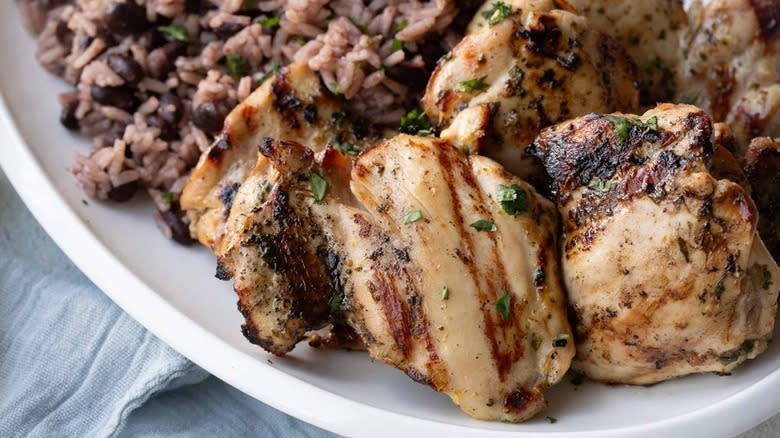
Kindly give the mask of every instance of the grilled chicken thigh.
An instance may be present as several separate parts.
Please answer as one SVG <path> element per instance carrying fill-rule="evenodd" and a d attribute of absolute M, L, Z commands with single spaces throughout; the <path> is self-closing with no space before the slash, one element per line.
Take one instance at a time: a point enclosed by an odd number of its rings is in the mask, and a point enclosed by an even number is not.
<path fill-rule="evenodd" d="M 590 28 L 587 19 L 557 7 L 554 1 L 516 0 L 505 2 L 487 2 L 478 12 L 465 37 L 439 65 L 430 79 L 423 101 L 425 112 L 442 129 L 447 128 L 462 110 L 481 104 L 490 104 L 494 140 L 488 143 L 485 153 L 525 180 L 539 185 L 545 178 L 542 167 L 536 159 L 524 151 L 542 127 L 592 111 L 635 110 L 638 104 L 638 93 L 632 66 L 625 56 L 623 48 L 613 40 Z"/>
<path fill-rule="evenodd" d="M 642 103 L 651 105 L 671 99 L 675 92 L 674 82 L 677 69 L 682 61 L 682 52 L 681 43 L 688 24 L 681 0 L 565 0 L 579 13 L 588 18 L 591 28 L 617 39 L 624 47 L 630 58 L 635 62 L 640 85 Z"/>
<path fill-rule="evenodd" d="M 743 187 L 730 181 L 714 179 L 709 168 L 713 158 L 713 126 L 707 114 L 692 106 L 663 104 L 639 117 L 618 114 L 603 116 L 593 114 L 545 129 L 531 148 L 542 158 L 553 179 L 553 192 L 564 221 L 562 268 L 576 325 L 578 352 L 574 367 L 596 380 L 621 383 L 647 384 L 695 372 L 726 372 L 764 351 L 773 332 L 780 272 L 756 233 L 757 210 Z"/>
<path fill-rule="evenodd" d="M 690 29 L 684 49 L 684 63 L 678 71 L 677 100 L 695 104 L 711 115 L 715 121 L 725 121 L 732 127 L 737 143 L 737 158 L 743 159 L 750 139 L 763 135 L 780 136 L 780 72 L 778 68 L 780 62 L 780 0 L 711 0 L 703 7 L 696 2 L 690 13 Z"/>
<path fill-rule="evenodd" d="M 757 205 L 759 213 L 758 229 L 761 236 L 775 260 L 780 260 L 780 139 L 774 139 L 763 137 L 754 139 L 749 145 L 745 159 L 745 168 L 748 178 L 752 184 L 752 195 Z"/>
<path fill-rule="evenodd" d="M 467 156 L 446 141 L 401 135 L 359 155 L 350 174 L 350 160 L 330 148 L 313 159 L 312 151 L 295 143 L 264 141 L 256 169 L 238 191 L 226 229 L 225 255 L 219 259 L 222 272 L 234 278 L 241 310 L 247 318 L 243 333 L 252 341 L 279 355 L 289 351 L 308 331 L 322 326 L 331 318 L 345 318 L 365 342 L 371 356 L 403 370 L 412 378 L 447 394 L 466 412 L 476 418 L 509 421 L 525 421 L 545 406 L 542 389 L 558 381 L 567 370 L 574 352 L 557 262 L 556 239 L 557 217 L 553 204 L 538 195 L 532 187 L 505 172 L 487 157 Z"/>
<path fill-rule="evenodd" d="M 320 78 L 304 64 L 292 64 L 255 91 L 227 116 L 222 134 L 208 151 L 204 153 L 191 175 L 180 199 L 181 207 L 186 210 L 191 221 L 191 231 L 194 236 L 213 251 L 219 252 L 225 222 L 237 189 L 253 168 L 257 159 L 257 149 L 265 137 L 304 143 L 316 151 L 322 150 L 329 144 L 343 148 L 353 153 L 378 141 L 377 133 L 365 124 L 353 124 L 347 117 L 336 98 L 321 84 Z"/>

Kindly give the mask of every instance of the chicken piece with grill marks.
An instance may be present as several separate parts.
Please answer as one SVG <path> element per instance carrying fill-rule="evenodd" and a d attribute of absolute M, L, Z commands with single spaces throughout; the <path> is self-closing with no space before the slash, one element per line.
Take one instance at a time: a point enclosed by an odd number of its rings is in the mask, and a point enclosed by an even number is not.
<path fill-rule="evenodd" d="M 351 122 L 338 101 L 322 84 L 318 76 L 304 64 L 292 64 L 281 71 L 254 92 L 227 116 L 223 132 L 208 151 L 204 153 L 190 176 L 180 199 L 181 207 L 186 210 L 191 223 L 190 230 L 193 236 L 217 254 L 224 232 L 224 224 L 238 188 L 254 167 L 258 157 L 257 150 L 265 137 L 305 143 L 315 151 L 321 151 L 329 144 L 348 149 L 353 154 L 379 140 L 379 134 L 369 125 Z"/>
<path fill-rule="evenodd" d="M 449 395 L 466 413 L 482 420 L 525 421 L 544 407 L 543 389 L 563 378 L 574 352 L 559 275 L 556 238 L 557 218 L 554 205 L 537 194 L 531 186 L 510 175 L 486 157 L 467 156 L 444 140 L 401 135 L 360 154 L 350 174 L 350 161 L 331 149 L 315 156 L 306 147 L 268 140 L 261 148 L 257 168 L 238 191 L 226 229 L 225 254 L 219 260 L 224 277 L 232 276 L 246 322 L 243 333 L 253 342 L 279 355 L 289 351 L 307 332 L 334 320 L 347 321 L 363 340 L 371 356 L 398 368 L 414 379 Z"/>
<path fill-rule="evenodd" d="M 565 0 L 580 13 L 588 18 L 591 27 L 615 38 L 623 45 L 628 55 L 635 62 L 640 83 L 642 104 L 649 105 L 669 101 L 675 94 L 675 79 L 678 68 L 683 60 L 681 44 L 687 29 L 687 17 L 681 0 Z"/>
<path fill-rule="evenodd" d="M 744 158 L 748 144 L 754 137 L 780 135 L 780 39 L 780 0 L 710 0 L 702 7 L 700 2 L 694 2 L 690 10 L 690 25 L 684 48 L 684 62 L 678 70 L 676 100 L 695 104 L 705 110 L 717 122 L 728 122 L 735 136 L 737 148 L 735 155 L 740 161 Z"/>
<path fill-rule="evenodd" d="M 773 139 L 766 137 L 753 139 L 749 146 L 744 161 L 747 176 L 752 185 L 752 195 L 757 205 L 759 212 L 759 220 L 758 225 L 759 233 L 776 261 L 780 259 L 780 139 Z"/>
<path fill-rule="evenodd" d="M 733 182 L 714 178 L 711 167 L 714 152 L 712 120 L 703 112 L 694 106 L 663 104 L 640 117 L 618 114 L 604 116 L 593 114 L 551 127 L 539 135 L 531 149 L 542 158 L 553 179 L 552 191 L 564 221 L 562 270 L 575 323 L 578 352 L 573 366 L 595 380 L 619 383 L 648 384 L 696 372 L 727 372 L 764 351 L 772 335 L 775 319 L 780 272 L 756 232 L 757 211 L 745 188 Z"/>
<path fill-rule="evenodd" d="M 614 40 L 592 29 L 586 18 L 577 15 L 575 10 L 558 9 L 559 2 L 540 0 L 516 0 L 505 2 L 486 2 L 469 26 L 466 36 L 439 64 L 430 78 L 423 101 L 424 112 L 444 131 L 464 109 L 487 103 L 492 107 L 490 137 L 483 152 L 496 160 L 513 173 L 539 187 L 546 178 L 541 164 L 524 150 L 542 128 L 557 122 L 593 111 L 607 112 L 615 110 L 632 111 L 638 107 L 638 92 L 633 66 L 625 55 L 624 49 Z"/>

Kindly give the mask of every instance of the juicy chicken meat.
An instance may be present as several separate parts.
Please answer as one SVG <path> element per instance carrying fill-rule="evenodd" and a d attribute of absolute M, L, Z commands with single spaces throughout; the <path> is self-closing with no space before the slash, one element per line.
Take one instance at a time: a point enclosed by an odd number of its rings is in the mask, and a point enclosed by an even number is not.
<path fill-rule="evenodd" d="M 675 94 L 674 81 L 677 69 L 682 61 L 682 51 L 681 44 L 687 25 L 686 14 L 681 0 L 565 0 L 580 14 L 588 18 L 591 28 L 613 37 L 620 42 L 636 65 L 641 91 L 641 103 L 650 105 L 670 100 Z"/>
<path fill-rule="evenodd" d="M 690 29 L 684 49 L 684 64 L 678 69 L 677 100 L 695 104 L 711 114 L 714 120 L 727 122 L 733 131 L 738 148 L 736 155 L 738 159 L 742 159 L 752 138 L 764 135 L 780 136 L 780 76 L 780 24 L 780 0 L 711 0 L 704 6 L 695 1 L 690 13 Z"/>
<path fill-rule="evenodd" d="M 757 205 L 759 212 L 758 230 L 761 236 L 775 260 L 780 260 L 780 139 L 774 139 L 764 137 L 754 139 L 749 145 L 745 159 L 745 170 L 752 185 L 752 195 Z"/>
<path fill-rule="evenodd" d="M 304 64 L 293 64 L 283 69 L 254 92 L 227 116 L 222 134 L 207 152 L 203 154 L 191 175 L 180 199 L 181 207 L 186 210 L 191 222 L 191 232 L 201 243 L 218 253 L 223 234 L 223 227 L 238 188 L 253 168 L 257 160 L 257 149 L 265 137 L 305 143 L 316 151 L 322 150 L 328 145 L 346 147 L 355 152 L 378 141 L 377 133 L 365 124 L 353 124 L 346 116 L 340 104 L 321 83 L 320 78 Z"/>
<path fill-rule="evenodd" d="M 555 207 L 523 181 L 508 174 L 489 158 L 467 155 L 443 140 L 401 135 L 360 154 L 350 170 L 350 161 L 331 148 L 316 155 L 300 144 L 267 140 L 260 149 L 261 156 L 252 174 L 238 190 L 226 229 L 225 253 L 219 260 L 222 272 L 234 278 L 240 309 L 246 317 L 244 332 L 250 340 L 279 355 L 291 349 L 308 331 L 323 326 L 330 318 L 344 318 L 362 338 L 371 356 L 402 370 L 413 379 L 447 394 L 467 413 L 475 418 L 516 422 L 526 420 L 544 407 L 543 389 L 563 378 L 574 352 L 558 268 Z"/>
<path fill-rule="evenodd" d="M 541 163 L 524 151 L 542 127 L 593 111 L 634 110 L 638 105 L 638 92 L 632 66 L 620 45 L 610 38 L 590 28 L 587 19 L 566 10 L 556 8 L 559 2 L 535 0 L 515 0 L 504 2 L 487 2 L 470 25 L 465 37 L 439 65 L 429 81 L 423 101 L 424 112 L 442 129 L 446 129 L 462 110 L 482 104 L 489 104 L 491 109 L 491 139 L 483 152 L 523 179 L 540 186 L 546 178 Z"/>
<path fill-rule="evenodd" d="M 743 187 L 730 181 L 714 179 L 710 167 L 714 155 L 713 126 L 709 116 L 694 106 L 663 104 L 639 117 L 617 114 L 605 116 L 593 114 L 551 127 L 541 133 L 532 148 L 543 160 L 553 179 L 552 190 L 564 222 L 562 269 L 575 324 L 578 347 L 574 367 L 596 380 L 619 383 L 648 384 L 696 372 L 727 372 L 765 350 L 774 326 L 780 271 L 756 233 L 756 207 Z"/>

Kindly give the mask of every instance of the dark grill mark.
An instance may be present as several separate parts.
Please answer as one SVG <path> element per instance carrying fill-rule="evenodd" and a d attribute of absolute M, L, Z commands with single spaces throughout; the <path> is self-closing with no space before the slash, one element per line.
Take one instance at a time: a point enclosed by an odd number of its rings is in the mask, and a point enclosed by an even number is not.
<path fill-rule="evenodd" d="M 517 414 L 521 413 L 541 402 L 543 396 L 538 390 L 527 390 L 523 388 L 520 388 L 508 394 L 504 400 L 504 407 L 510 412 Z"/>
<path fill-rule="evenodd" d="M 234 183 L 225 187 L 220 193 L 219 198 L 222 203 L 224 207 L 224 218 L 227 219 L 231 208 L 238 190 L 240 186 L 240 183 Z"/>
<path fill-rule="evenodd" d="M 294 91 L 289 82 L 288 76 L 289 72 L 285 67 L 274 79 L 272 85 L 272 93 L 274 97 L 273 107 L 280 113 L 282 120 L 286 122 L 291 128 L 296 129 L 301 127 L 296 115 L 298 110 L 302 107 L 301 101 L 295 96 Z"/>
<path fill-rule="evenodd" d="M 211 147 L 208 152 L 207 158 L 213 162 L 219 162 L 222 156 L 223 152 L 229 150 L 231 147 L 228 134 L 229 133 L 225 132 L 216 141 Z"/>

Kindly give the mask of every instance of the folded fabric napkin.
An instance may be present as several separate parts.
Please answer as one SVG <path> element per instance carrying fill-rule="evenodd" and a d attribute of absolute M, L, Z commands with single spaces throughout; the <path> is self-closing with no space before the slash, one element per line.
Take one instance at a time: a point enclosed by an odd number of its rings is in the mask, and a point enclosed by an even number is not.
<path fill-rule="evenodd" d="M 160 436 L 330 436 L 326 432 L 290 417 L 250 398 L 213 377 L 156 338 L 114 304 L 77 270 L 37 224 L 13 191 L 4 175 L 0 174 L 0 437 L 51 437 Z"/>
<path fill-rule="evenodd" d="M 140 437 L 224 437 L 247 436 L 278 437 L 324 437 L 332 435 L 260 403 L 208 374 L 156 338 L 115 305 L 73 266 L 36 223 L 0 171 L 0 437 L 94 437 L 117 436 Z M 780 420 L 779 415 L 740 438 L 780 437 Z"/>

